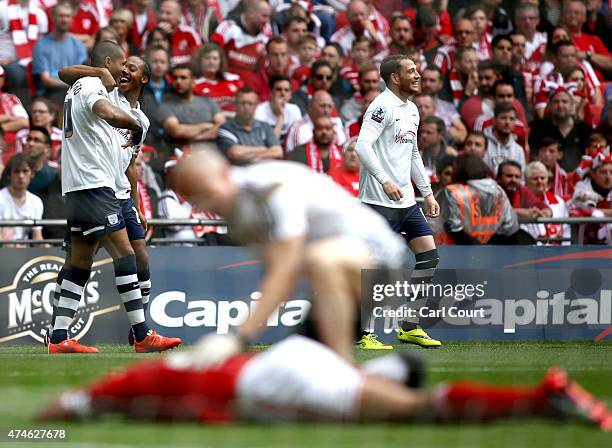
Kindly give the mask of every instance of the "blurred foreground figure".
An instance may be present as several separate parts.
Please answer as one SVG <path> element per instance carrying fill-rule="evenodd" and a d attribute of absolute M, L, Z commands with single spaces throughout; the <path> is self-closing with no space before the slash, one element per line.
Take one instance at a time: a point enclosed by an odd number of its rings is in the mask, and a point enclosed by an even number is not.
<path fill-rule="evenodd" d="M 429 392 L 419 389 L 422 367 L 418 360 L 394 354 L 367 362 L 359 369 L 351 365 L 327 347 L 301 336 L 291 336 L 264 352 L 236 354 L 219 367 L 200 369 L 193 364 L 198 346 L 191 352 L 174 353 L 161 360 L 148 360 L 106 376 L 92 385 L 83 389 L 64 392 L 38 416 L 44 420 L 85 420 L 111 414 L 142 420 L 175 420 L 214 423 L 238 421 L 299 421 L 366 422 L 383 421 L 406 422 L 485 422 L 499 419 L 541 417 L 590 424 L 607 431 L 612 430 L 612 413 L 575 382 L 569 380 L 566 372 L 552 367 L 535 387 L 490 385 L 468 382 L 445 383 Z M 393 379 L 381 372 L 393 372 Z"/>

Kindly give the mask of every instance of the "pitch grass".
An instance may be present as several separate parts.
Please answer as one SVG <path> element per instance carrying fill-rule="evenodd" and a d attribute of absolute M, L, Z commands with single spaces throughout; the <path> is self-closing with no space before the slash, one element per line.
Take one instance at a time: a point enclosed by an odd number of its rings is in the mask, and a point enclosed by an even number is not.
<path fill-rule="evenodd" d="M 0 446 L 33 447 L 53 446 L 60 447 L 229 447 L 272 448 L 329 446 L 334 447 L 463 447 L 492 446 L 496 448 L 539 447 L 598 447 L 612 446 L 612 437 L 595 429 L 576 425 L 562 425 L 542 420 L 518 421 L 483 425 L 324 425 L 320 424 L 264 425 L 240 425 L 209 427 L 192 424 L 163 424 L 127 423 L 116 420 L 108 420 L 98 423 L 55 425 L 65 427 L 69 432 L 68 440 L 55 443 L 35 442 L 4 443 L 4 435 L 0 433 Z M 417 351 L 425 357 L 429 369 L 428 384 L 461 378 L 500 383 L 533 384 L 539 380 L 547 367 L 554 364 L 565 368 L 588 389 L 603 399 L 608 406 L 612 405 L 612 343 L 570 342 L 495 342 L 491 343 L 446 343 L 442 349 L 428 351 L 404 345 L 395 348 Z M 67 387 L 84 384 L 103 373 L 144 357 L 154 358 L 161 355 L 137 355 L 127 346 L 99 346 L 101 353 L 94 355 L 47 356 L 42 347 L 20 346 L 0 346 L 0 427 L 5 434 L 7 428 L 42 427 L 31 418 L 55 393 Z M 359 350 L 356 356 L 362 361 L 382 354 Z"/>

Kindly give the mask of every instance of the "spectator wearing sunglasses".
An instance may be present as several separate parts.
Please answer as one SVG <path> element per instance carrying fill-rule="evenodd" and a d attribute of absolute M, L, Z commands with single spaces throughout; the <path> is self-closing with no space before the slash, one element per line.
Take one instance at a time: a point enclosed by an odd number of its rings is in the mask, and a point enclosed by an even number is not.
<path fill-rule="evenodd" d="M 313 63 L 311 70 L 311 76 L 307 85 L 304 86 L 294 93 L 290 102 L 298 106 L 303 116 L 307 113 L 309 101 L 312 99 L 314 92 L 321 90 L 325 91 L 331 94 L 331 89 L 334 78 L 334 73 L 330 64 L 326 61 L 319 60 Z M 336 110 L 341 105 L 341 99 L 337 97 L 332 96 Z M 337 116 L 337 112 L 334 109 L 334 115 Z"/>

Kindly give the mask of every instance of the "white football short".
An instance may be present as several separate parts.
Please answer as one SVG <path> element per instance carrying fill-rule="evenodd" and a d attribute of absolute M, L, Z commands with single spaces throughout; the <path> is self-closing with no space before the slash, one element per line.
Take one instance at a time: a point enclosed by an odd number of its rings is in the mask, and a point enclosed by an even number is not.
<path fill-rule="evenodd" d="M 363 378 L 359 371 L 327 347 L 303 336 L 294 335 L 275 345 L 246 364 L 239 376 L 237 384 L 237 393 L 240 416 L 246 419 L 284 421 L 311 420 L 330 421 L 353 420 L 357 414 Z"/>

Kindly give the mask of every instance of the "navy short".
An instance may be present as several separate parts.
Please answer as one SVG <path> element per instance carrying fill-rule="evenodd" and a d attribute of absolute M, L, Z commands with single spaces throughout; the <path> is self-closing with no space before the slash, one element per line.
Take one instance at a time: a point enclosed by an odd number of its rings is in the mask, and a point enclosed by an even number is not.
<path fill-rule="evenodd" d="M 401 233 L 408 242 L 417 237 L 429 236 L 433 236 L 432 230 L 423 213 L 421 207 L 417 204 L 407 208 L 395 208 L 387 207 L 371 204 L 367 204 L 386 219 L 392 229 L 396 232 Z"/>
<path fill-rule="evenodd" d="M 115 232 L 125 228 L 125 224 L 122 214 L 122 207 L 120 201 L 116 198 L 113 189 L 106 187 L 88 189 L 71 192 L 66 194 L 66 203 L 70 234 L 94 237 L 102 234 Z"/>
<path fill-rule="evenodd" d="M 133 199 L 131 198 L 120 200 L 122 208 L 122 214 L 128 235 L 130 241 L 145 239 L 145 234 L 136 208 Z"/>

